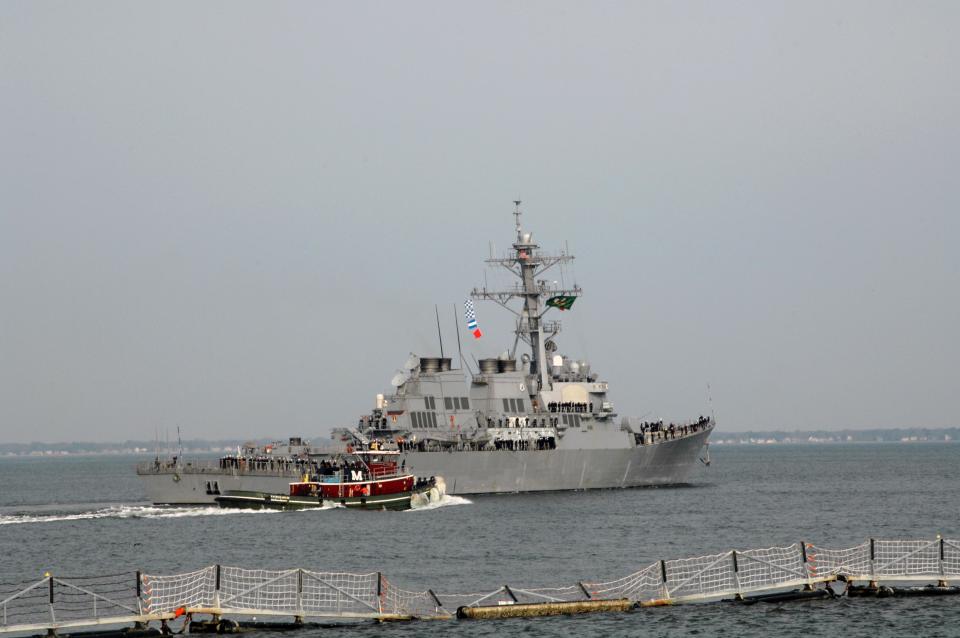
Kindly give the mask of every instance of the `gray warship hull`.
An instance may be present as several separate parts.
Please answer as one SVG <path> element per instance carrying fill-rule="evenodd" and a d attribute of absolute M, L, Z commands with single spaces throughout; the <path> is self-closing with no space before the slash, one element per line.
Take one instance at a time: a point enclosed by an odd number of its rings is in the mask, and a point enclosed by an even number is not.
<path fill-rule="evenodd" d="M 683 484 L 687 480 L 712 429 L 708 428 L 689 436 L 636 447 L 584 449 L 458 451 L 406 452 L 401 457 L 408 471 L 417 476 L 441 476 L 447 481 L 447 494 L 464 495 L 663 486 Z M 191 467 L 137 470 L 148 497 L 154 504 L 175 505 L 215 505 L 220 492 L 235 490 L 286 493 L 290 483 L 301 478 L 296 472 L 275 471 L 247 472 L 228 469 L 211 469 L 194 463 Z"/>

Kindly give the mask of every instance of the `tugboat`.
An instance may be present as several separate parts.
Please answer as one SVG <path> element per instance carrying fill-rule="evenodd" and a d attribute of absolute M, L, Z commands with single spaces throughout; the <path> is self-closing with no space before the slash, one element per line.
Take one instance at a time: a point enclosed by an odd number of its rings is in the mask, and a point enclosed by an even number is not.
<path fill-rule="evenodd" d="M 229 490 L 214 499 L 223 508 L 295 510 L 339 506 L 356 509 L 383 510 L 405 510 L 440 501 L 445 492 L 444 480 L 440 477 L 418 478 L 405 471 L 405 467 L 398 463 L 399 452 L 395 450 L 380 450 L 375 442 L 371 449 L 354 451 L 350 447 L 346 453 L 338 453 L 316 464 L 317 475 L 305 474 L 301 480 L 289 484 L 289 492 L 285 494 L 238 490 Z"/>

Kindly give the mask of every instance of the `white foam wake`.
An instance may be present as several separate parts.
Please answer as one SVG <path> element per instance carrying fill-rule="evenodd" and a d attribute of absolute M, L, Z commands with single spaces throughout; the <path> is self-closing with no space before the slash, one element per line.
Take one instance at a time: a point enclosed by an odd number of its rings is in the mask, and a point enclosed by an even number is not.
<path fill-rule="evenodd" d="M 23 513 L 7 515 L 0 515 L 0 525 L 62 522 L 110 518 L 125 519 L 154 519 L 247 514 L 261 514 L 278 512 L 279 510 L 230 509 L 213 506 L 178 507 L 163 507 L 148 505 L 115 505 L 94 510 L 72 513 L 29 514 Z"/>
<path fill-rule="evenodd" d="M 472 501 L 460 496 L 443 494 L 438 501 L 432 501 L 426 504 L 407 510 L 411 512 L 427 511 L 449 506 L 472 504 Z"/>

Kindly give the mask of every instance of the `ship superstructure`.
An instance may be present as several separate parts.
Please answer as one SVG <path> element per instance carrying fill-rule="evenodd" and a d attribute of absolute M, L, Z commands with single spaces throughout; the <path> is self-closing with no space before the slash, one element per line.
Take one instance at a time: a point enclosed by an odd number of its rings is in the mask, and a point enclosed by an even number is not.
<path fill-rule="evenodd" d="M 550 269 L 575 259 L 566 251 L 550 255 L 541 251 L 532 234 L 523 230 L 518 200 L 515 211 L 516 235 L 509 256 L 487 258 L 487 264 L 513 274 L 517 284 L 500 288 L 474 288 L 470 298 L 479 301 L 492 301 L 516 316 L 515 339 L 512 347 L 497 357 L 478 360 L 478 370 L 452 369 L 452 357 L 412 355 L 392 383 L 394 391 L 377 397 L 375 409 L 360 419 L 357 428 L 337 430 L 334 434 L 362 445 L 374 440 L 420 451 L 467 449 L 473 451 L 500 450 L 621 448 L 662 430 L 660 422 L 636 424 L 629 419 L 618 420 L 608 394 L 608 383 L 593 372 L 589 363 L 560 354 L 556 338 L 561 330 L 561 321 L 546 317 L 555 308 L 570 308 L 583 291 L 578 285 L 563 287 L 543 276 Z M 712 420 L 701 417 L 690 424 L 665 426 L 662 431 L 672 438 L 679 429 L 681 437 L 711 428 Z M 517 356 L 521 344 L 528 350 Z"/>
<path fill-rule="evenodd" d="M 391 382 L 391 391 L 377 395 L 373 409 L 359 419 L 355 427 L 334 429 L 334 437 L 346 445 L 362 448 L 374 442 L 386 449 L 397 449 L 410 471 L 419 476 L 443 476 L 450 494 L 463 494 L 623 487 L 682 483 L 696 463 L 714 425 L 712 417 L 701 417 L 680 424 L 619 418 L 608 395 L 608 384 L 585 362 L 560 353 L 557 342 L 562 323 L 548 314 L 570 308 L 583 292 L 578 285 L 564 286 L 545 277 L 546 271 L 575 259 L 569 252 L 546 253 L 522 227 L 519 200 L 514 211 L 516 237 L 507 256 L 487 258 L 487 265 L 510 272 L 516 283 L 512 287 L 472 289 L 471 300 L 493 302 L 515 315 L 514 345 L 499 355 L 478 360 L 474 369 L 452 367 L 452 357 L 412 354 Z M 139 471 L 155 503 L 198 502 L 178 500 L 159 474 Z M 234 474 L 230 483 L 243 482 L 243 489 L 270 491 L 261 479 Z"/>

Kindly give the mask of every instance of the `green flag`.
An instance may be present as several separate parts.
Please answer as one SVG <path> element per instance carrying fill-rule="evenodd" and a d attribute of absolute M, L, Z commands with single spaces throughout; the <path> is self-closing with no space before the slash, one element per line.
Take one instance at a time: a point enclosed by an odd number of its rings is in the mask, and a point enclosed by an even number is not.
<path fill-rule="evenodd" d="M 546 302 L 546 306 L 560 309 L 561 311 L 570 309 L 575 301 L 577 297 L 568 295 L 560 295 L 549 298 Z"/>

